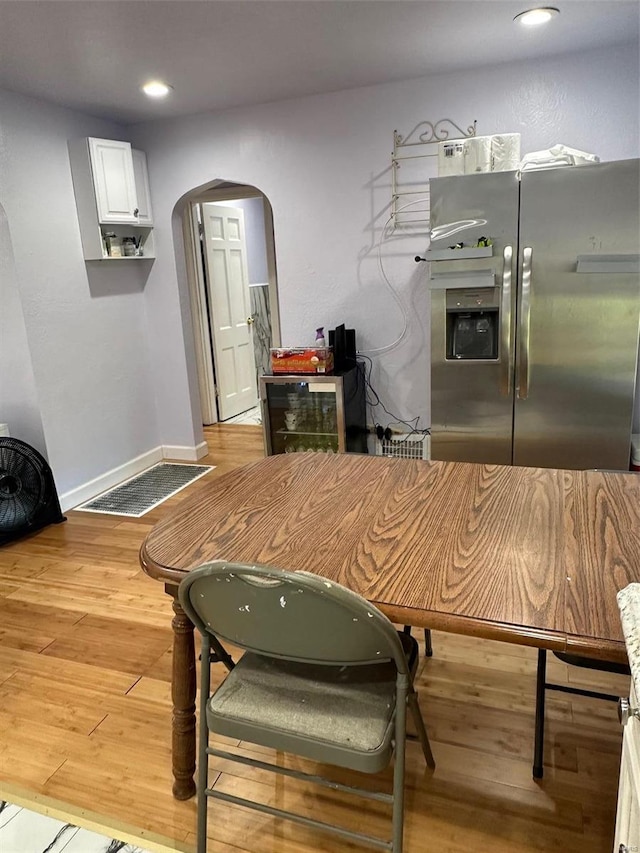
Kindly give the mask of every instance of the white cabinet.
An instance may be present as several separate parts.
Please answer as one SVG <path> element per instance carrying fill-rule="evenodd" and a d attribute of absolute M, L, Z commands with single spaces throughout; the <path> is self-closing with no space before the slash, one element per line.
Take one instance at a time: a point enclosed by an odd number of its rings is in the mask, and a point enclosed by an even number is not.
<path fill-rule="evenodd" d="M 640 850 L 640 719 L 631 712 L 624 729 L 617 808 L 614 853 L 629 853 Z M 638 701 L 634 690 L 632 688 L 629 703 L 631 710 L 638 708 Z"/>
<path fill-rule="evenodd" d="M 137 201 L 138 217 L 138 223 L 141 225 L 151 226 L 153 222 L 147 166 L 146 156 L 144 152 L 136 149 L 131 150 Z"/>
<path fill-rule="evenodd" d="M 138 224 L 138 206 L 131 145 L 127 142 L 94 138 L 88 138 L 90 159 L 98 217 L 98 222 L 102 224 L 116 224 L 127 223 Z"/>
<path fill-rule="evenodd" d="M 69 141 L 70 160 L 84 256 L 86 260 L 137 260 L 154 257 L 151 204 L 145 152 L 133 150 L 129 142 L 92 138 Z M 129 250 L 135 246 L 135 254 L 125 254 L 125 244 Z"/>

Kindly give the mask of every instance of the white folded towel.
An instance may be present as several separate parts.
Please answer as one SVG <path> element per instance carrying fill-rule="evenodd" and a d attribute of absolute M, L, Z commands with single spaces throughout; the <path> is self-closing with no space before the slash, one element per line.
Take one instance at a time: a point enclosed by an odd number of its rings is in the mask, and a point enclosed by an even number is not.
<path fill-rule="evenodd" d="M 558 166 L 581 165 L 600 162 L 600 158 L 592 154 L 560 144 L 557 144 L 548 149 L 532 152 L 524 156 L 519 167 L 520 171 L 527 171 L 537 169 L 553 168 Z"/>

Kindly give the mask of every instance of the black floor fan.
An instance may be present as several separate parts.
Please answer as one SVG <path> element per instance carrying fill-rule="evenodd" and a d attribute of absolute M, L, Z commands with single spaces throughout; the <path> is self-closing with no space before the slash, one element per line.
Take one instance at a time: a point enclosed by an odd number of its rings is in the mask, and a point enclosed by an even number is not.
<path fill-rule="evenodd" d="M 66 520 L 62 514 L 51 469 L 40 453 L 26 443 L 18 439 L 9 437 L 0 437 L 0 545 L 35 531 L 49 524 L 62 522 Z"/>

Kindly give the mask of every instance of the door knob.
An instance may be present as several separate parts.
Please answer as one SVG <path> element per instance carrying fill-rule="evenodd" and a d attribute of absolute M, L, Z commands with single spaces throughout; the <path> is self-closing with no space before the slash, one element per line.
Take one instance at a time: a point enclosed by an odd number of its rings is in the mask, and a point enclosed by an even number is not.
<path fill-rule="evenodd" d="M 253 316 L 249 316 L 247 319 L 247 324 L 249 325 L 253 325 L 254 323 L 254 318 Z"/>
<path fill-rule="evenodd" d="M 632 717 L 640 718 L 640 709 L 631 707 L 629 698 L 621 697 L 618 701 L 618 718 L 621 725 L 625 726 Z"/>
<path fill-rule="evenodd" d="M 133 212 L 134 217 L 135 216 L 138 216 L 139 212 L 139 208 L 135 208 Z"/>

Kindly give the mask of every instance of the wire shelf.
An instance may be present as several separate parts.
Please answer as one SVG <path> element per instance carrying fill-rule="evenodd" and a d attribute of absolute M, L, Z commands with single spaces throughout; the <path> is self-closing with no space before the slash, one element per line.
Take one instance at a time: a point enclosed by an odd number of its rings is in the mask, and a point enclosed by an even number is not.
<path fill-rule="evenodd" d="M 394 142 L 392 158 L 392 184 L 391 217 L 393 230 L 402 225 L 423 226 L 420 230 L 427 232 L 430 218 L 429 189 L 429 179 L 437 176 L 438 158 L 438 146 L 441 142 L 472 137 L 476 135 L 477 125 L 476 120 L 464 130 L 450 119 L 444 118 L 435 122 L 425 121 L 419 122 L 405 137 L 394 129 Z"/>

